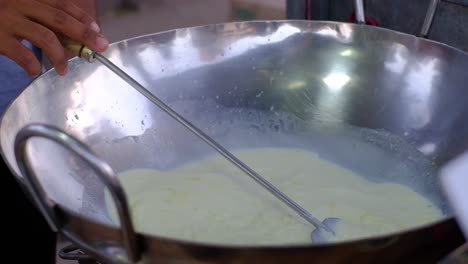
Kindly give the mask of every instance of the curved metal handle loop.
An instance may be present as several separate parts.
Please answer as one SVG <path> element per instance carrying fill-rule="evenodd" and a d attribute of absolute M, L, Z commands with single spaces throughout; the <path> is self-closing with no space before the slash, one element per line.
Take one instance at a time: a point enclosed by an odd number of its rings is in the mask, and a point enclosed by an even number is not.
<path fill-rule="evenodd" d="M 140 258 L 140 253 L 138 249 L 136 237 L 125 193 L 121 185 L 115 175 L 111 167 L 105 162 L 100 159 L 85 145 L 73 137 L 54 127 L 40 124 L 31 124 L 20 130 L 15 139 L 15 155 L 18 166 L 26 182 L 27 187 L 44 216 L 53 230 L 56 231 L 60 230 L 61 225 L 53 209 L 53 205 L 48 201 L 45 192 L 40 183 L 36 174 L 35 174 L 30 161 L 27 156 L 26 150 L 28 139 L 35 137 L 45 138 L 57 143 L 83 159 L 95 171 L 99 178 L 108 189 L 116 205 L 122 230 L 124 247 L 127 253 L 127 257 L 130 261 L 137 262 Z"/>
<path fill-rule="evenodd" d="M 419 34 L 419 37 L 423 38 L 427 38 L 434 19 L 440 0 L 431 0 L 429 3 L 428 9 L 426 15 L 423 25 Z M 364 24 L 366 23 L 364 6 L 363 0 L 355 0 L 354 3 L 356 22 L 359 24 Z"/>
<path fill-rule="evenodd" d="M 359 24 L 366 24 L 365 13 L 364 9 L 364 5 L 363 0 L 356 0 L 354 1 L 354 5 L 356 21 Z"/>
<path fill-rule="evenodd" d="M 427 38 L 430 29 L 432 25 L 433 20 L 440 0 L 431 0 L 429 4 L 428 10 L 420 33 L 419 37 L 426 38 Z"/>

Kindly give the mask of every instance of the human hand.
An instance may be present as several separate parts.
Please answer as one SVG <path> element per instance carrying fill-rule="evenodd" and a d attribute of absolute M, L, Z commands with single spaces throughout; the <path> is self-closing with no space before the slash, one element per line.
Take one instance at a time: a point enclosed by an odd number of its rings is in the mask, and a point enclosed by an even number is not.
<path fill-rule="evenodd" d="M 44 51 L 59 74 L 64 75 L 67 71 L 67 53 L 59 39 L 65 37 L 79 42 L 98 52 L 101 52 L 107 49 L 108 45 L 106 38 L 99 33 L 100 29 L 95 20 L 84 11 L 77 6 L 70 0 L 0 0 L 0 54 L 5 55 L 17 63 L 27 71 L 29 75 L 34 76 L 39 75 L 41 71 L 41 65 L 31 50 L 30 50 L 21 43 L 22 40 L 27 40 Z"/>

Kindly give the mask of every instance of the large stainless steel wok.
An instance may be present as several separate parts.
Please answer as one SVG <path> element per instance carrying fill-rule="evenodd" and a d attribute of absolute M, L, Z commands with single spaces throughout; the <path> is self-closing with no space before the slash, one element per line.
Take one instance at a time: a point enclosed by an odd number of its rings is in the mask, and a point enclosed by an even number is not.
<path fill-rule="evenodd" d="M 27 193 L 34 198 L 52 227 L 102 261 L 113 262 L 139 259 L 148 263 L 260 263 L 313 262 L 344 263 L 349 261 L 391 263 L 408 260 L 414 263 L 438 259 L 463 242 L 461 234 L 437 186 L 436 172 L 439 167 L 468 147 L 468 85 L 468 54 L 442 44 L 385 29 L 345 23 L 294 21 L 259 21 L 222 24 L 175 30 L 131 39 L 113 44 L 104 55 L 229 149 L 245 147 L 288 146 L 309 149 L 372 180 L 404 183 L 427 196 L 444 210 L 447 216 L 436 223 L 375 238 L 320 246 L 246 247 L 195 243 L 166 239 L 134 231 L 125 195 L 113 173 L 132 168 L 145 167 L 169 169 L 213 152 L 207 146 L 103 66 L 77 59 L 71 61 L 69 75 L 61 77 L 51 70 L 35 80 L 9 107 L 1 123 L 1 146 L 3 157 L 24 186 L 23 172 L 34 170 L 38 180 L 27 186 Z M 120 223 L 114 223 L 109 216 L 103 199 L 106 187 L 111 191 L 120 211 Z M 390 155 L 384 158 L 367 150 L 370 145 L 385 149 Z M 417 171 L 418 177 L 411 177 L 405 167 Z M 354 148 L 357 141 L 364 142 L 361 149 Z M 291 135 L 302 140 L 287 140 Z"/>

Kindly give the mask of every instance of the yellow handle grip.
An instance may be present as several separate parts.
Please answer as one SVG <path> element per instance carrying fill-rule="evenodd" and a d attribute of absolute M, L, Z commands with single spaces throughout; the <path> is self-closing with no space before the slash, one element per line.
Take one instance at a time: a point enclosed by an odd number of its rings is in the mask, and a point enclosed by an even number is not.
<path fill-rule="evenodd" d="M 62 39 L 61 41 L 63 46 L 68 50 L 79 57 L 87 60 L 91 62 L 95 60 L 94 54 L 95 56 L 95 52 L 89 48 L 79 42 L 68 39 Z"/>

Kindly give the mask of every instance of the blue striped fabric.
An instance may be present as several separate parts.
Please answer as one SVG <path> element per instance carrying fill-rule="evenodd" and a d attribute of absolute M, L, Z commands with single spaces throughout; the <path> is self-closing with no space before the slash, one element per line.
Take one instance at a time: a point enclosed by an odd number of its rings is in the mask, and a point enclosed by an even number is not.
<path fill-rule="evenodd" d="M 4 114 L 3 113 L 14 98 L 20 94 L 23 89 L 27 87 L 33 79 L 19 66 L 14 62 L 8 58 L 0 55 L 0 114 Z M 40 50 L 34 47 L 28 42 L 23 42 L 23 44 L 32 49 L 39 58 L 41 57 Z"/>

